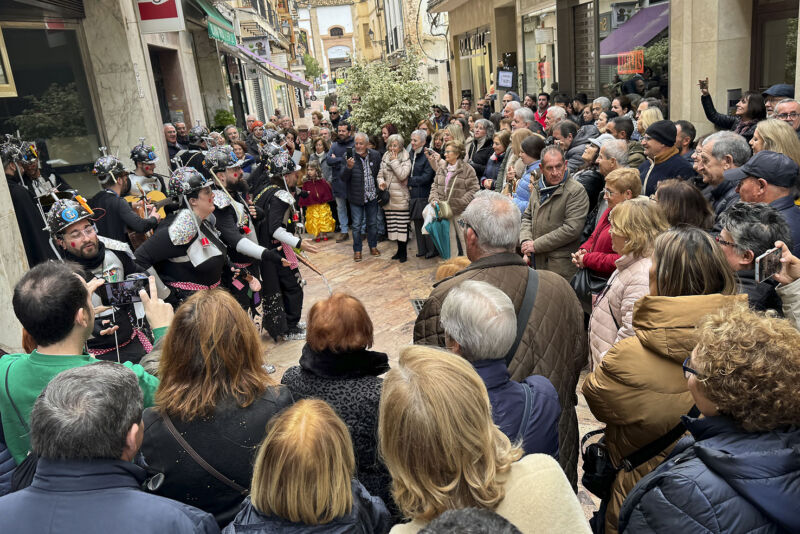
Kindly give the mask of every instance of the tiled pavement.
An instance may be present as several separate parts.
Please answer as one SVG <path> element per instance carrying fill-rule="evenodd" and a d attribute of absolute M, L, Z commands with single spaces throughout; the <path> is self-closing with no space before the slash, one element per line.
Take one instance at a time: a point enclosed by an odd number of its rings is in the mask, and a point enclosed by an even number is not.
<path fill-rule="evenodd" d="M 371 257 L 368 248 L 364 242 L 364 260 L 358 264 L 353 261 L 352 240 L 338 244 L 331 240 L 319 243 L 320 250 L 319 254 L 309 254 L 309 260 L 325 274 L 329 285 L 335 291 L 345 291 L 359 298 L 364 304 L 374 324 L 375 350 L 388 353 L 391 364 L 396 361 L 399 348 L 412 342 L 413 325 L 416 315 L 410 299 L 427 297 L 434 279 L 434 273 L 438 263 L 437 259 L 427 260 L 414 257 L 417 250 L 413 241 L 409 244 L 408 261 L 402 264 L 390 259 L 397 247 L 394 242 L 379 243 L 380 257 Z M 269 339 L 265 344 L 267 361 L 277 368 L 275 376 L 278 381 L 285 370 L 298 362 L 303 341 L 288 341 L 275 345 Z M 306 267 L 301 265 L 301 271 L 307 282 L 303 308 L 303 320 L 315 302 L 328 296 L 328 289 L 321 277 Z M 590 412 L 583 397 L 579 391 L 578 418 L 580 436 L 600 426 Z M 578 496 L 588 520 L 600 502 L 581 487 Z"/>

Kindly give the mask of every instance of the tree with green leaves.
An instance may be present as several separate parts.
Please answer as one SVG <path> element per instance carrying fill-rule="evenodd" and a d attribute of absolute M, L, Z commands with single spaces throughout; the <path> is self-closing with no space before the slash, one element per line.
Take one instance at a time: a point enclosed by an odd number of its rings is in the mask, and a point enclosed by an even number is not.
<path fill-rule="evenodd" d="M 350 102 L 353 96 L 360 97 L 360 103 L 353 106 L 349 121 L 359 130 L 371 135 L 380 135 L 383 124 L 392 123 L 407 142 L 419 122 L 429 116 L 435 87 L 420 76 L 420 57 L 409 53 L 396 68 L 390 68 L 386 62 L 357 62 L 345 71 L 345 82 L 337 88 L 340 102 Z"/>
<path fill-rule="evenodd" d="M 314 57 L 307 53 L 303 54 L 303 61 L 305 68 L 306 79 L 313 81 L 321 75 L 323 71 L 319 63 Z"/>

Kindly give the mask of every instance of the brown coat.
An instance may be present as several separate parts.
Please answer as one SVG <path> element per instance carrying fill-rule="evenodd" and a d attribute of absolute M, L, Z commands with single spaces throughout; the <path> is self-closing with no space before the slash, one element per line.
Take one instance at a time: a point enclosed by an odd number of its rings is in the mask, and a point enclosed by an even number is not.
<path fill-rule="evenodd" d="M 585 188 L 571 177 L 567 177 L 544 202 L 540 203 L 539 181 L 532 179 L 533 184 L 530 201 L 523 215 L 520 236 L 520 243 L 532 239 L 535 249 L 533 257 L 533 265 L 536 269 L 556 272 L 568 280 L 574 275 L 577 269 L 571 260 L 571 254 L 577 251 L 581 243 L 581 236 L 590 204 Z"/>
<path fill-rule="evenodd" d="M 408 154 L 405 150 L 401 150 L 395 160 L 390 159 L 391 152 L 387 150 L 382 159 L 379 172 L 377 177 L 378 185 L 385 183 L 389 184 L 388 189 L 390 196 L 390 200 L 388 204 L 384 206 L 384 210 L 393 211 L 408 211 L 410 194 L 408 187 L 408 180 L 411 170 L 411 162 Z"/>
<path fill-rule="evenodd" d="M 605 438 L 613 462 L 618 465 L 622 458 L 636 451 L 665 434 L 680 421 L 680 417 L 688 412 L 693 404 L 681 366 L 695 346 L 695 328 L 701 318 L 739 299 L 743 300 L 742 296 L 714 295 L 672 297 L 644 296 L 635 303 L 633 315 L 634 336 L 621 340 L 608 351 L 600 364 L 584 381 L 582 391 L 593 414 L 600 421 L 606 423 Z M 612 493 L 606 514 L 606 533 L 616 533 L 619 513 L 625 497 L 640 479 L 659 465 L 673 448 L 674 443 L 656 457 L 631 472 L 620 471 L 612 487 Z"/>
<path fill-rule="evenodd" d="M 428 200 L 429 203 L 441 201 L 447 201 L 451 188 L 454 188 L 449 201 L 454 217 L 458 217 L 472 200 L 479 189 L 478 179 L 473 168 L 461 158 L 457 161 L 455 170 L 451 180 L 445 189 L 445 181 L 447 173 L 447 164 L 445 160 L 440 159 Z"/>
<path fill-rule="evenodd" d="M 510 378 L 519 381 L 533 374 L 543 375 L 551 381 L 558 393 L 562 410 L 559 422 L 559 461 L 574 488 L 577 482 L 578 434 L 576 408 L 577 401 L 576 389 L 580 371 L 586 362 L 587 342 L 582 309 L 573 290 L 565 280 L 556 274 L 540 270 L 537 297 L 521 342 L 509 366 Z M 439 320 L 442 303 L 450 289 L 466 280 L 484 281 L 504 291 L 512 300 L 518 313 L 522 303 L 527 285 L 528 267 L 519 255 L 508 253 L 501 253 L 479 259 L 459 273 L 436 284 L 419 315 L 414 326 L 414 343 L 445 347 L 444 333 Z"/>

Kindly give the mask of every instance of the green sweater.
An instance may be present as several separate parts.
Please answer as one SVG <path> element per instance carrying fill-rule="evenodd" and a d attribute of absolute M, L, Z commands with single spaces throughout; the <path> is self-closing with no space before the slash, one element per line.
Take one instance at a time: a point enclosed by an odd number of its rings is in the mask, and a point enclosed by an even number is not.
<path fill-rule="evenodd" d="M 9 401 L 9 392 L 26 425 L 29 425 L 30 414 L 36 400 L 45 387 L 54 376 L 64 370 L 100 361 L 89 355 L 44 355 L 35 350 L 30 354 L 10 354 L 0 358 L 0 413 L 5 443 L 18 465 L 27 455 L 30 445 L 28 432 L 21 423 L 16 412 Z M 141 365 L 125 362 L 123 365 L 129 368 L 137 375 L 144 399 L 144 407 L 154 406 L 154 396 L 159 383 L 157 378 L 145 372 Z M 167 327 L 154 330 L 154 336 L 156 341 L 165 334 Z M 8 392 L 5 386 L 7 369 L 11 366 L 8 376 Z"/>

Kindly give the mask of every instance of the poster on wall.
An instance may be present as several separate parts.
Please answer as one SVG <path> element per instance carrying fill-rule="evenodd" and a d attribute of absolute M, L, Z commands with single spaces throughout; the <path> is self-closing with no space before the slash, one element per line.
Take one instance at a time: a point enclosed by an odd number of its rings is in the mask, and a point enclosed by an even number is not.
<path fill-rule="evenodd" d="M 186 30 L 182 10 L 181 0 L 137 0 L 137 4 L 140 23 L 140 30 L 141 34 L 180 31 Z"/>
<path fill-rule="evenodd" d="M 272 56 L 270 46 L 270 41 L 268 37 L 261 37 L 242 38 L 242 44 L 248 48 L 250 52 L 268 61 L 272 61 Z"/>

